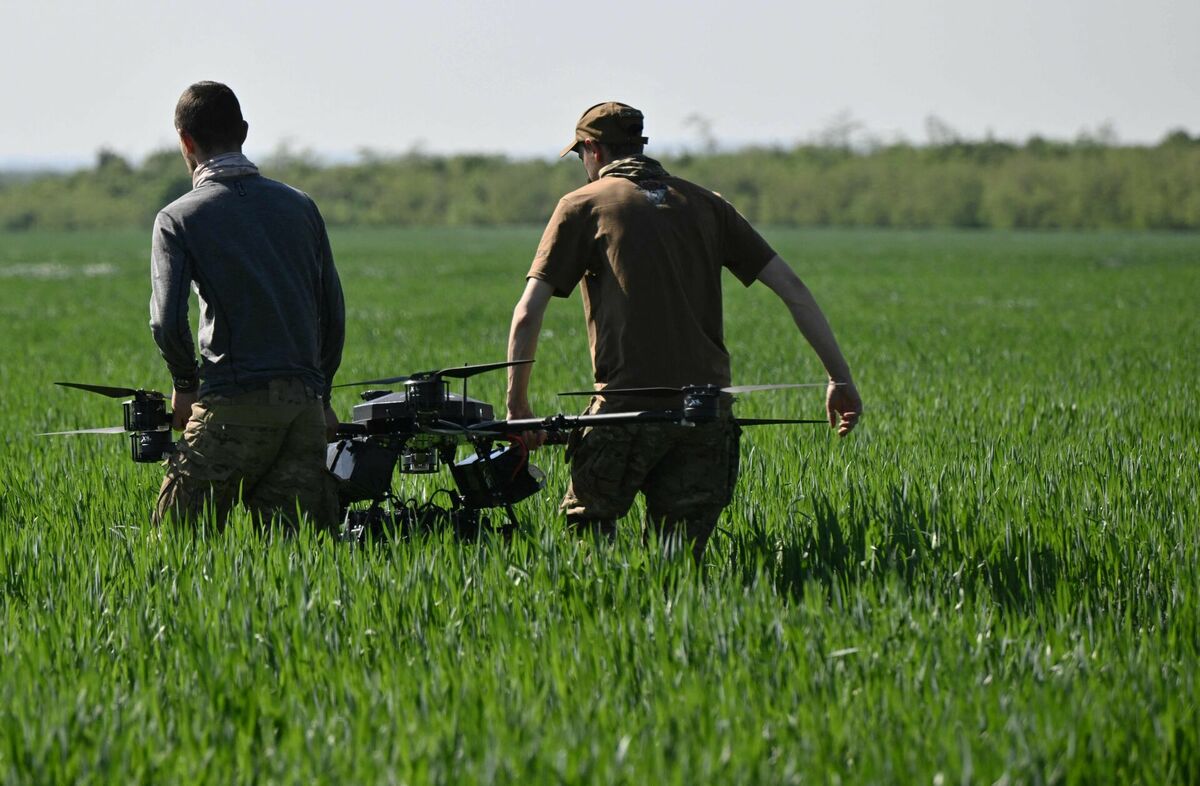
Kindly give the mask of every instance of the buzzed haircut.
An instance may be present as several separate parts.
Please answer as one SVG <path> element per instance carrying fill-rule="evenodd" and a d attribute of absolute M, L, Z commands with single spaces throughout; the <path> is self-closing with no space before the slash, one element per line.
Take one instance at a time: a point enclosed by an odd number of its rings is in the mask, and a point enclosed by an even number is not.
<path fill-rule="evenodd" d="M 247 127 L 242 115 L 237 97 L 227 85 L 212 81 L 202 81 L 189 86 L 182 94 L 176 106 L 174 119 L 176 130 L 188 133 L 203 150 L 213 151 L 239 148 L 245 140 Z"/>

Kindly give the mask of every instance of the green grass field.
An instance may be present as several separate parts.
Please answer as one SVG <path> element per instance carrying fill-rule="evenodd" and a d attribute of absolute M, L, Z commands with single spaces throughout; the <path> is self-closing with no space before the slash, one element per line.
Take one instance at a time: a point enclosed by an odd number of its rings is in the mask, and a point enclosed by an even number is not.
<path fill-rule="evenodd" d="M 868 410 L 857 432 L 843 441 L 814 426 L 748 431 L 739 488 L 701 569 L 644 546 L 635 514 L 615 544 L 581 542 L 562 530 L 555 506 L 566 482 L 559 448 L 537 454 L 551 487 L 518 507 L 525 527 L 512 542 L 463 543 L 445 536 L 360 548 L 317 537 L 263 538 L 240 517 L 224 535 L 200 538 L 147 526 L 161 470 L 131 463 L 122 437 L 35 438 L 36 432 L 120 423 L 119 404 L 50 384 L 61 379 L 164 388 L 170 383 L 147 331 L 148 239 L 140 234 L 0 234 L 0 385 L 4 417 L 0 471 L 0 781 L 8 783 L 130 782 L 661 783 L 1200 783 L 1200 328 L 1200 235 L 810 232 L 778 231 L 766 234 L 818 295 L 852 363 Z M 503 358 L 507 326 L 539 230 L 337 232 L 332 239 L 347 293 L 349 326 L 342 381 Z M 726 324 L 736 383 L 820 380 L 820 368 L 769 291 L 728 279 Z M 552 394 L 591 382 L 578 296 L 551 305 L 534 375 L 535 405 L 544 413 L 579 407 Z M 768 392 L 741 401 L 743 416 L 821 416 L 820 393 Z M 471 395 L 502 404 L 503 374 L 480 378 Z M 418 496 L 450 482 L 449 474 L 403 487 Z M 354 393 L 339 391 L 334 405 L 348 416 Z"/>

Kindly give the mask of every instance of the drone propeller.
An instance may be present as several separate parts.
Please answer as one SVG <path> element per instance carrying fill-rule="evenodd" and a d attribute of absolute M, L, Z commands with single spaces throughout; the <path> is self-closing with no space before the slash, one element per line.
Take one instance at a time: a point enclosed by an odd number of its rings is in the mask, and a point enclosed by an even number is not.
<path fill-rule="evenodd" d="M 690 385 L 682 387 L 668 387 L 662 386 L 631 388 L 607 388 L 599 390 L 559 392 L 559 396 L 590 396 L 601 395 L 606 397 L 611 396 L 666 397 L 680 396 L 703 386 Z M 722 393 L 736 394 L 767 390 L 825 387 L 830 383 L 786 383 L 730 386 L 719 388 Z"/>
<path fill-rule="evenodd" d="M 116 426 L 112 427 L 106 427 L 55 432 L 40 433 L 36 436 L 78 435 L 79 434 L 120 434 L 125 433 L 126 429 L 121 426 Z"/>
<path fill-rule="evenodd" d="M 533 360 L 516 360 L 483 364 L 467 365 L 413 374 L 344 383 L 332 386 L 336 388 L 374 384 L 391 384 L 399 382 L 405 382 L 411 379 L 427 379 L 445 377 L 463 379 L 482 373 L 502 368 L 525 364 L 533 363 Z"/>
<path fill-rule="evenodd" d="M 118 398 L 126 396 L 136 396 L 140 394 L 155 394 L 157 391 L 149 391 L 141 389 L 95 385 L 82 383 L 70 382 L 55 382 L 54 384 L 64 387 L 74 388 L 95 393 L 112 398 Z"/>
<path fill-rule="evenodd" d="M 529 359 L 506 361 L 447 368 L 437 372 L 433 372 L 431 376 L 438 376 L 463 379 L 488 371 L 520 365 L 532 364 L 535 360 Z"/>
<path fill-rule="evenodd" d="M 766 418 L 735 418 L 735 422 L 741 426 L 771 425 L 784 424 L 827 424 L 828 420 L 816 419 L 788 419 Z"/>

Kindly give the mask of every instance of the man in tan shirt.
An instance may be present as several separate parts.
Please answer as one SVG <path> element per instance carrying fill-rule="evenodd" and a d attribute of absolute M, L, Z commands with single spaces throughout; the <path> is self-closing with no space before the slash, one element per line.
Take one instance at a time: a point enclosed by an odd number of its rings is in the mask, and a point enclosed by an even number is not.
<path fill-rule="evenodd" d="M 663 399 L 603 398 L 604 388 L 730 384 L 730 364 L 723 337 L 721 269 L 726 267 L 746 286 L 761 280 L 785 302 L 802 334 L 823 362 L 828 374 L 827 410 L 830 423 L 843 437 L 855 427 L 862 403 L 833 333 L 807 287 L 744 218 L 719 195 L 667 173 L 657 161 L 643 155 L 643 113 L 622 103 L 606 102 L 590 107 L 578 121 L 574 140 L 561 154 L 578 153 L 590 182 L 561 199 L 544 232 L 511 324 L 508 359 L 533 359 L 546 306 L 552 296 L 567 297 L 580 282 L 597 393 L 589 413 L 664 407 Z M 645 494 L 651 525 L 661 527 L 667 544 L 687 539 L 699 560 L 721 512 L 730 500 L 737 474 L 739 429 L 725 404 L 720 420 L 690 428 L 667 424 L 589 428 L 571 450 L 571 485 L 561 506 L 571 524 L 611 534 L 639 491 Z M 509 370 L 507 406 L 509 419 L 534 417 L 528 399 L 531 366 L 522 364 Z"/>

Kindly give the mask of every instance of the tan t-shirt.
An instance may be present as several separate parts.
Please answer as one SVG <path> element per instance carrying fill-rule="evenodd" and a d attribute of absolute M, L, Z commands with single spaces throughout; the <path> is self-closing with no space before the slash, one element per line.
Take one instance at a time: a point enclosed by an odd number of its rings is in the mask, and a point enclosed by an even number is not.
<path fill-rule="evenodd" d="M 542 280 L 553 286 L 555 295 L 566 298 L 583 279 L 583 300 L 596 387 L 678 386 L 711 383 L 724 386 L 730 384 L 730 362 L 723 338 L 721 268 L 727 268 L 748 287 L 776 253 L 732 206 L 717 194 L 674 176 L 639 182 L 609 175 L 562 197 L 545 230 L 528 277 Z"/>

